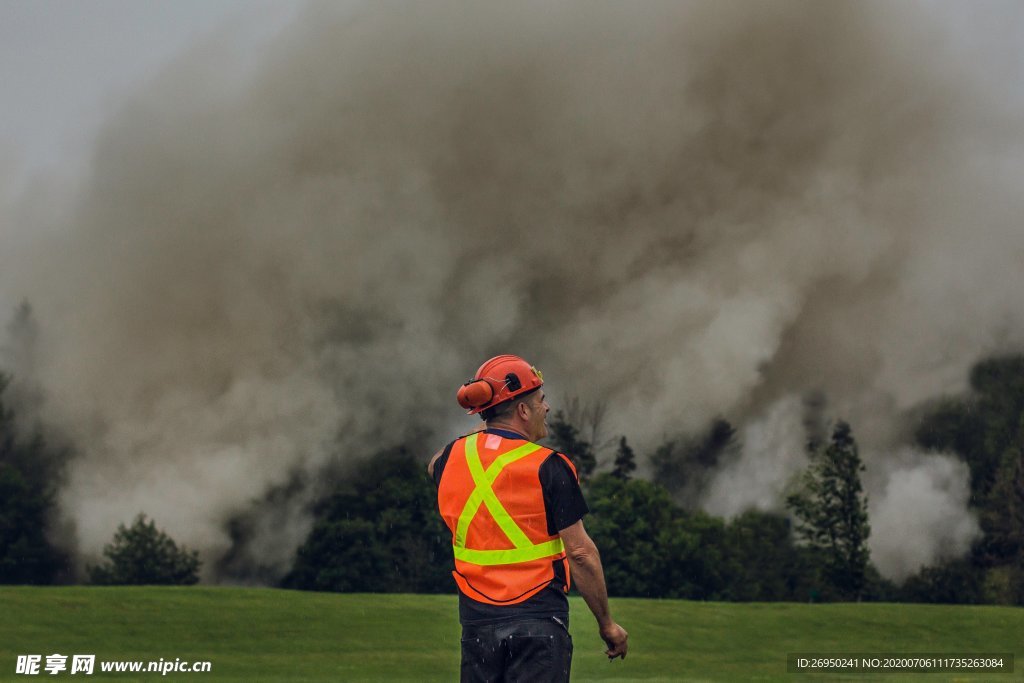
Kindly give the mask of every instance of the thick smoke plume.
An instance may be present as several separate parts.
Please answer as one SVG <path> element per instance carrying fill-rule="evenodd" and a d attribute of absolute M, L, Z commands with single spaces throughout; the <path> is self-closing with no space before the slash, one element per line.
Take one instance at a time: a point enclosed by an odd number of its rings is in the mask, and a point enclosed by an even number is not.
<path fill-rule="evenodd" d="M 607 398 L 609 433 L 624 433 L 642 449 L 722 415 L 742 426 L 743 454 L 716 477 L 707 507 L 727 514 L 749 506 L 773 507 L 804 441 L 802 397 L 816 391 L 852 426 L 868 461 L 876 562 L 892 576 L 908 572 L 954 541 L 965 548 L 974 530 L 961 493 L 965 472 L 948 459 L 904 452 L 900 415 L 924 399 L 961 388 L 968 366 L 981 355 L 1024 343 L 1021 153 L 1019 6 L 972 3 L 970 16 L 954 7 L 881 2 L 712 2 L 331 3 L 311 6 L 241 69 L 246 57 L 225 36 L 186 53 L 121 106 L 103 128 L 83 176 L 5 200 L 0 298 L 31 301 L 40 329 L 33 380 L 47 392 L 41 418 L 66 430 L 78 447 L 60 503 L 86 559 L 140 509 L 209 559 L 231 554 L 232 577 L 280 575 L 310 523 L 303 507 L 324 483 L 320 471 L 398 443 L 416 443 L 427 456 L 447 438 L 474 425 L 459 416 L 453 391 L 486 356 L 509 351 L 524 354 L 544 369 L 552 395 Z"/>

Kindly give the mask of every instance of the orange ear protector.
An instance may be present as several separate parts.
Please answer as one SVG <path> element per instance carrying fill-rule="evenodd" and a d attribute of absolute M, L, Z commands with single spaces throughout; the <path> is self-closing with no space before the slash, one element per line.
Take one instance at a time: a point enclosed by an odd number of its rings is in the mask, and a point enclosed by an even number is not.
<path fill-rule="evenodd" d="M 472 410 L 485 405 L 490 402 L 493 396 L 493 390 L 490 384 L 484 379 L 474 379 L 461 386 L 457 394 L 457 399 L 460 406 L 468 410 Z"/>
<path fill-rule="evenodd" d="M 493 406 L 504 402 L 514 397 L 535 389 L 543 385 L 543 378 L 540 372 L 520 357 L 507 354 L 492 358 L 481 365 L 474 377 L 459 388 L 457 394 L 457 400 L 460 406 L 468 410 L 470 414 L 478 414 Z"/>

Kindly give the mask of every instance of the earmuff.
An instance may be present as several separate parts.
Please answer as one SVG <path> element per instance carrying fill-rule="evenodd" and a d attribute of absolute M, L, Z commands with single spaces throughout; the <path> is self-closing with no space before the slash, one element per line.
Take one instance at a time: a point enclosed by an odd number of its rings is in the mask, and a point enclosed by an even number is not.
<path fill-rule="evenodd" d="M 484 413 L 492 406 L 502 403 L 526 392 L 534 390 L 543 385 L 543 378 L 540 372 L 521 358 L 513 355 L 506 354 L 493 357 L 480 366 L 473 378 L 463 384 L 457 391 L 457 402 L 471 415 Z"/>
<path fill-rule="evenodd" d="M 468 410 L 474 409 L 487 404 L 493 398 L 493 390 L 490 384 L 484 379 L 476 379 L 465 383 L 459 389 L 457 393 L 457 399 L 460 406 Z"/>

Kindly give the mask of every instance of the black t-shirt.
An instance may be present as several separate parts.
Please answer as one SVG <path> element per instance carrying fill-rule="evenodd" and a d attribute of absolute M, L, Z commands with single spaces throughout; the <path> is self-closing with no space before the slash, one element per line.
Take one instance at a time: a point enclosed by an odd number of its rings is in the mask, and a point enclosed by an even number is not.
<path fill-rule="evenodd" d="M 518 604 L 501 606 L 476 601 L 460 592 L 460 622 L 464 625 L 484 625 L 524 618 L 568 617 L 568 601 L 561 587 L 565 585 L 565 571 L 561 559 L 551 561 L 555 576 L 549 586 L 530 598 Z M 539 475 L 546 512 L 549 535 L 554 536 L 561 530 L 573 525 L 589 512 L 576 478 L 569 466 L 558 454 L 552 452 L 544 461 L 539 470 Z M 439 486 L 451 447 L 450 443 L 433 467 L 434 484 Z M 495 434 L 508 439 L 525 440 L 522 436 L 513 432 L 499 429 L 487 429 L 484 433 Z"/>

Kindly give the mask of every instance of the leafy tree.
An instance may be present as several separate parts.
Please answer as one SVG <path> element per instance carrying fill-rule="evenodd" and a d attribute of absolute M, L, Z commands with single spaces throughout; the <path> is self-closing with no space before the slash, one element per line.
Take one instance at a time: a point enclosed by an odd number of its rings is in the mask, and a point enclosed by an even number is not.
<path fill-rule="evenodd" d="M 619 446 L 614 461 L 614 467 L 611 473 L 613 476 L 623 480 L 627 480 L 631 478 L 632 473 L 636 468 L 634 451 L 628 444 L 625 436 L 620 438 Z"/>
<path fill-rule="evenodd" d="M 825 450 L 814 453 L 797 491 L 787 498 L 787 505 L 795 515 L 797 531 L 810 547 L 822 552 L 825 578 L 838 593 L 840 598 L 861 600 L 867 581 L 869 551 L 866 544 L 870 531 L 866 502 L 859 475 L 865 469 L 859 457 L 857 446 L 848 424 L 839 421 L 832 434 L 831 442 Z"/>
<path fill-rule="evenodd" d="M 996 477 L 980 520 L 985 536 L 982 548 L 989 562 L 993 564 L 1003 561 L 1011 563 L 1024 565 L 1024 442 L 1021 447 L 1007 452 Z"/>
<path fill-rule="evenodd" d="M 589 491 L 588 502 L 592 514 L 587 521 L 588 531 L 601 551 L 603 567 L 609 591 L 616 596 L 662 597 L 668 593 L 669 587 L 663 576 L 666 548 L 661 542 L 671 525 L 675 509 L 667 493 L 663 488 L 642 480 L 625 480 L 606 474 L 595 476 Z"/>
<path fill-rule="evenodd" d="M 984 535 L 972 548 L 973 577 L 983 576 L 971 586 L 981 591 L 984 601 L 1011 604 L 1024 604 L 1024 532 L 1024 364 L 1024 354 L 984 359 L 973 366 L 970 373 L 970 393 L 964 396 L 946 399 L 930 407 L 921 419 L 916 431 L 916 441 L 924 448 L 940 451 L 954 451 L 970 468 L 971 504 L 977 511 Z M 913 585 L 918 591 L 920 581 Z"/>
<path fill-rule="evenodd" d="M 728 599 L 743 601 L 805 601 L 811 598 L 815 582 L 815 567 L 809 549 L 796 546 L 793 542 L 789 521 L 781 515 L 750 510 L 731 520 L 727 526 L 725 543 L 730 559 L 731 574 L 728 583 Z"/>
<path fill-rule="evenodd" d="M 729 590 L 729 577 L 734 571 L 726 546 L 727 542 L 724 519 L 703 513 L 677 509 L 670 526 L 659 534 L 658 541 L 665 551 L 659 562 L 666 586 L 664 597 L 678 599 L 701 600 L 728 600 Z"/>
<path fill-rule="evenodd" d="M 674 505 L 665 489 L 650 482 L 635 479 L 625 480 L 605 473 L 594 477 L 588 494 L 592 515 L 587 524 L 588 529 L 602 553 L 602 561 L 609 590 L 614 595 L 620 596 L 719 599 L 725 594 L 725 577 L 724 524 L 722 520 L 699 513 L 691 514 Z"/>
<path fill-rule="evenodd" d="M 1015 563 L 1006 563 L 990 567 L 984 570 L 984 578 L 982 584 L 982 591 L 985 603 L 1005 605 L 1019 605 L 1024 604 L 1024 568 Z"/>
<path fill-rule="evenodd" d="M 965 557 L 944 563 L 923 568 L 904 582 L 898 594 L 898 600 L 909 602 L 960 604 L 979 604 L 986 601 L 984 589 L 984 572 Z"/>
<path fill-rule="evenodd" d="M 980 521 L 984 534 L 982 541 L 976 544 L 975 560 L 983 567 L 988 567 L 987 592 L 988 601 L 1004 604 L 1024 604 L 1024 440 L 1020 446 L 1007 451 L 980 517 Z"/>
<path fill-rule="evenodd" d="M 282 585 L 298 589 L 349 592 L 449 592 L 452 588 L 451 572 L 453 568 L 450 533 L 438 516 L 435 486 L 426 475 L 424 465 L 403 449 L 382 452 L 360 464 L 337 490 L 314 510 L 316 520 L 310 534 L 297 552 L 292 571 L 283 580 Z"/>
<path fill-rule="evenodd" d="M 916 439 L 919 445 L 930 450 L 955 452 L 964 459 L 971 471 L 972 505 L 985 506 L 1008 451 L 1021 444 L 1021 427 L 1024 416 L 1024 354 L 986 359 L 977 363 L 970 372 L 971 393 L 963 397 L 943 400 L 930 408 L 922 418 L 916 430 Z"/>
<path fill-rule="evenodd" d="M 563 411 L 559 410 L 555 414 L 554 418 L 551 422 L 548 438 L 553 448 L 567 455 L 572 461 L 577 471 L 581 482 L 586 483 L 592 475 L 596 466 L 596 457 L 592 445 L 583 439 L 578 428 L 571 423 Z"/>
<path fill-rule="evenodd" d="M 130 527 L 119 525 L 111 543 L 104 547 L 103 554 L 108 560 L 105 564 L 89 568 L 90 582 L 99 585 L 191 585 L 197 583 L 200 563 L 197 551 L 191 551 L 177 545 L 165 532 L 157 529 L 154 520 L 148 520 L 141 512 Z"/>
<path fill-rule="evenodd" d="M 985 426 L 984 444 L 988 457 L 994 460 L 995 470 L 1002 461 L 1005 452 L 1019 442 L 1024 411 L 1024 355 L 988 359 L 977 363 L 971 371 L 970 384 L 976 396 L 976 409 L 982 418 Z"/>

